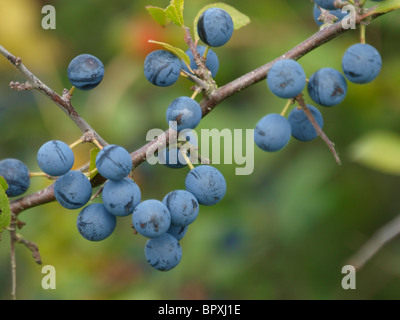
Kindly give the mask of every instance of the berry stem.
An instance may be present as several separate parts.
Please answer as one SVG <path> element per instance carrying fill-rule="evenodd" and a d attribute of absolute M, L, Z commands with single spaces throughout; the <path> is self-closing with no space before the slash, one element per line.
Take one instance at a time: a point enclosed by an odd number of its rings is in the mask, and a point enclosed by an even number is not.
<path fill-rule="evenodd" d="M 71 98 L 75 90 L 75 86 L 72 86 L 72 87 L 69 91 L 68 93 Z"/>
<path fill-rule="evenodd" d="M 208 53 L 211 47 L 208 45 L 207 45 L 202 57 L 205 61 L 207 58 Z"/>
<path fill-rule="evenodd" d="M 361 23 L 360 28 L 360 43 L 365 44 L 366 42 L 366 25 L 363 23 Z"/>
<path fill-rule="evenodd" d="M 191 99 L 193 99 L 194 100 L 198 94 L 201 90 L 202 89 L 197 88 L 196 89 L 193 93 L 191 97 Z"/>
<path fill-rule="evenodd" d="M 99 141 L 95 138 L 93 138 L 92 141 L 93 145 L 94 143 L 101 151 L 103 148 L 103 147 Z"/>
<path fill-rule="evenodd" d="M 294 104 L 294 103 L 293 99 L 289 99 L 287 103 L 281 113 L 281 116 L 285 116 L 285 115 L 287 112 L 290 106 Z"/>
<path fill-rule="evenodd" d="M 190 169 L 191 170 L 195 169 L 194 168 L 194 167 L 186 153 L 188 151 L 184 148 L 181 148 L 179 149 L 181 153 L 184 158 Z"/>
<path fill-rule="evenodd" d="M 80 138 L 74 142 L 68 146 L 72 149 L 83 142 L 82 138 Z"/>
<path fill-rule="evenodd" d="M 52 179 L 52 177 L 47 174 L 43 172 L 29 172 L 29 176 L 30 178 L 43 177 L 48 179 Z"/>

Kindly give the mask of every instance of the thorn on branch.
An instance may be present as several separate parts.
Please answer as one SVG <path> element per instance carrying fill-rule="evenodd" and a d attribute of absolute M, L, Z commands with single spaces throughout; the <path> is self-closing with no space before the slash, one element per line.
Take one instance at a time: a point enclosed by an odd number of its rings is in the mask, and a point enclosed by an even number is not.
<path fill-rule="evenodd" d="M 318 124 L 313 115 L 307 106 L 304 100 L 303 95 L 304 94 L 299 94 L 295 99 L 303 110 L 310 121 L 314 127 L 317 133 L 327 145 L 329 148 L 335 159 L 339 166 L 340 164 L 341 166 L 341 161 L 339 156 L 335 148 L 335 144 L 331 141 Z"/>
<path fill-rule="evenodd" d="M 20 235 L 19 234 L 15 234 L 14 237 L 15 242 L 20 243 L 26 246 L 32 253 L 32 255 L 36 263 L 40 265 L 42 264 L 42 260 L 40 255 L 38 246 L 33 242 L 25 239 Z"/>

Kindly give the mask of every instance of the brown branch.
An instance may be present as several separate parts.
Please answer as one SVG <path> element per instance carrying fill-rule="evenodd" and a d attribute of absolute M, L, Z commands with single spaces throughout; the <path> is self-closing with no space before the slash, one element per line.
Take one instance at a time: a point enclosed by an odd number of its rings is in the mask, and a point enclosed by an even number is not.
<path fill-rule="evenodd" d="M 63 97 L 59 95 L 34 75 L 22 62 L 21 58 L 15 56 L 9 52 L 2 46 L 0 44 L 0 53 L 9 60 L 14 67 L 26 78 L 27 82 L 23 84 L 16 82 L 11 82 L 10 85 L 11 88 L 17 90 L 29 90 L 34 89 L 38 91 L 54 102 L 59 108 L 67 114 L 72 121 L 76 124 L 83 134 L 91 132 L 95 135 L 97 140 L 101 142 L 103 146 L 107 145 L 107 142 L 84 120 L 75 109 L 72 104 L 70 100 Z"/>
<path fill-rule="evenodd" d="M 306 40 L 284 54 L 272 61 L 248 73 L 225 85 L 206 94 L 200 103 L 203 113 L 203 117 L 217 107 L 221 102 L 235 94 L 267 78 L 269 70 L 276 61 L 284 59 L 292 59 L 297 60 L 312 51 L 350 29 L 343 29 L 341 23 L 336 23 L 317 32 Z M 26 209 L 50 202 L 55 201 L 53 186 L 30 195 L 15 200 L 10 203 L 11 209 L 14 214 L 18 214 Z M 169 129 L 152 141 L 130 154 L 135 168 L 147 160 L 147 154 L 153 154 L 158 147 L 168 145 L 169 141 Z M 49 94 L 52 100 L 62 107 L 65 112 L 69 114 L 68 110 L 72 107 L 69 102 L 65 101 L 51 90 L 41 89 L 41 93 L 45 92 Z M 8 53 L 4 48 L 0 46 L 0 52 L 23 73 L 25 69 L 17 67 L 22 65 L 21 60 Z M 358 26 L 364 19 L 372 20 L 384 14 L 382 13 L 376 13 L 371 9 L 362 15 L 357 17 L 356 22 Z M 103 184 L 105 179 L 98 175 L 92 181 L 92 186 L 97 186 Z M 29 71 L 28 76 L 36 78 Z"/>
<path fill-rule="evenodd" d="M 15 234 L 13 239 L 16 243 L 20 243 L 26 246 L 32 253 L 32 255 L 36 263 L 40 265 L 42 264 L 42 260 L 40 255 L 38 246 L 34 242 L 24 239 L 21 235 L 17 234 Z"/>
<path fill-rule="evenodd" d="M 341 161 L 337 152 L 335 148 L 335 145 L 324 132 L 317 122 L 315 118 L 305 102 L 303 96 L 303 94 L 298 95 L 295 99 L 303 110 L 309 120 L 312 124 L 316 131 L 318 136 L 322 137 L 321 138 L 327 145 L 334 157 L 336 161 L 340 166 L 341 162 Z"/>

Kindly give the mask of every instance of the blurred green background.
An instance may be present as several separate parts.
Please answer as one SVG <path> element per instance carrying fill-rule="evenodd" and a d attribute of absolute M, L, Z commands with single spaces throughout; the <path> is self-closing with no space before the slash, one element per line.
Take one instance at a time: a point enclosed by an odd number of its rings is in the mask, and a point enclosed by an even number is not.
<path fill-rule="evenodd" d="M 247 176 L 235 176 L 236 165 L 215 165 L 226 176 L 228 191 L 223 201 L 212 207 L 201 207 L 200 214 L 182 241 L 183 257 L 179 266 L 168 272 L 156 272 L 147 263 L 144 256 L 145 237 L 132 234 L 130 217 L 120 218 L 114 233 L 103 242 L 93 243 L 81 238 L 75 226 L 79 210 L 69 211 L 54 203 L 28 210 L 19 216 L 26 226 L 18 232 L 39 246 L 43 262 L 56 268 L 56 290 L 44 290 L 41 286 L 43 274 L 25 247 L 17 244 L 17 297 L 21 299 L 398 299 L 400 295 L 400 240 L 395 240 L 384 247 L 357 275 L 357 290 L 343 290 L 341 268 L 376 230 L 400 213 L 400 183 L 398 158 L 400 126 L 400 12 L 394 12 L 374 21 L 367 29 L 367 41 L 381 52 L 384 63 L 382 72 L 375 82 L 360 86 L 349 84 L 349 94 L 341 105 L 331 108 L 319 107 L 325 119 L 325 132 L 336 144 L 344 165 L 338 166 L 321 138 L 306 144 L 294 140 L 280 153 L 268 154 L 256 148 L 254 173 Z M 147 131 L 153 128 L 166 129 L 165 112 L 170 102 L 178 96 L 191 94 L 189 81 L 181 79 L 171 88 L 158 88 L 147 82 L 143 74 L 143 63 L 147 53 L 160 47 L 146 43 L 148 39 L 171 43 L 186 50 L 182 30 L 175 26 L 159 27 L 146 12 L 145 5 L 168 6 L 168 0 L 85 0 L 77 1 L 1 0 L 0 5 L 0 44 L 22 59 L 27 67 L 58 93 L 70 86 L 65 72 L 71 59 L 80 53 L 92 53 L 103 61 L 106 70 L 103 82 L 93 91 L 75 91 L 73 104 L 86 120 L 109 142 L 121 145 L 132 151 L 143 145 Z M 235 32 L 229 44 L 215 50 L 221 62 L 216 81 L 220 86 L 282 54 L 318 30 L 312 16 L 313 5 L 309 0 L 255 1 L 225 1 L 252 18 L 251 24 Z M 9 88 L 9 82 L 24 79 L 4 58 L 0 56 L 0 158 L 20 158 L 33 171 L 38 171 L 36 152 L 45 141 L 56 139 L 71 143 L 80 137 L 80 131 L 53 103 L 37 92 L 15 92 Z M 266 113 L 282 111 L 286 101 L 273 96 L 264 81 L 228 99 L 202 121 L 199 128 L 251 129 Z M 145 164 L 134 170 L 134 178 L 141 188 L 143 199 L 161 199 L 171 190 L 183 188 L 187 168 L 176 170 Z M 348 46 L 358 41 L 358 31 L 351 31 L 319 48 L 300 60 L 308 76 L 321 67 L 340 68 L 341 57 Z M 4 232 L 0 244 L 0 299 L 9 299 L 11 287 L 9 232 Z M 41 29 L 41 9 L 46 3 L 56 7 L 56 30 Z M 187 1 L 185 5 L 185 20 L 188 27 L 201 8 L 212 1 Z M 76 168 L 87 162 L 90 145 L 83 145 L 76 148 Z M 28 192 L 32 193 L 48 185 L 48 181 L 38 178 L 33 180 Z"/>

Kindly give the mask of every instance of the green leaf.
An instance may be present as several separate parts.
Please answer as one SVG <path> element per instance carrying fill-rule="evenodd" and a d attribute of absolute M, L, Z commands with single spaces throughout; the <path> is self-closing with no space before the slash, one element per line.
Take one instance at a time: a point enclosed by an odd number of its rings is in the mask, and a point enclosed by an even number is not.
<path fill-rule="evenodd" d="M 400 136 L 392 132 L 386 131 L 374 131 L 365 135 L 359 139 L 350 146 L 350 156 L 352 160 L 372 169 L 389 174 L 400 175 Z"/>
<path fill-rule="evenodd" d="M 228 12 L 230 15 L 233 21 L 234 29 L 237 30 L 247 25 L 251 22 L 250 18 L 233 7 L 227 4 L 220 2 L 216 3 L 214 3 L 204 7 L 200 10 L 195 18 L 194 22 L 195 40 L 198 41 L 199 37 L 197 31 L 197 24 L 200 17 L 203 12 L 208 9 L 214 7 L 220 8 Z"/>
<path fill-rule="evenodd" d="M 190 65 L 190 60 L 189 56 L 182 50 L 183 49 L 177 48 L 169 44 L 162 42 L 155 41 L 153 40 L 149 40 L 150 43 L 154 43 L 158 44 L 162 46 L 167 50 L 171 52 L 176 55 L 176 56 L 182 60 L 183 60 L 186 65 Z"/>
<path fill-rule="evenodd" d="M 374 10 L 375 13 L 384 13 L 395 10 L 400 8 L 400 0 L 384 0 L 384 1 L 377 3 L 377 5 L 372 7 L 377 7 Z"/>
<path fill-rule="evenodd" d="M 171 0 L 171 5 L 174 6 L 177 11 L 180 17 L 181 16 L 182 18 L 182 22 L 183 20 L 183 16 L 184 4 L 184 0 Z"/>
<path fill-rule="evenodd" d="M 8 188 L 8 184 L 4 177 L 0 176 L 0 187 L 3 188 L 3 189 L 5 192 Z"/>
<path fill-rule="evenodd" d="M 96 158 L 100 150 L 99 148 L 95 147 L 96 148 L 92 148 L 90 152 L 90 161 L 89 170 L 90 172 L 96 169 Z M 90 180 L 98 173 L 94 173 L 89 177 L 90 179 Z"/>
<path fill-rule="evenodd" d="M 165 9 L 159 7 L 151 6 L 146 6 L 147 11 L 148 11 L 155 21 L 164 27 L 169 24 L 171 20 L 168 17 L 165 12 Z"/>
<path fill-rule="evenodd" d="M 183 11 L 183 0 L 171 0 L 170 4 L 164 11 L 166 15 L 171 21 L 177 25 L 182 27 L 184 26 Z"/>
<path fill-rule="evenodd" d="M 0 176 L 0 233 L 2 232 L 4 228 L 6 228 L 10 225 L 11 221 L 11 211 L 8 197 L 6 194 L 6 190 L 8 189 L 8 185 L 6 181 L 3 177 Z"/>

